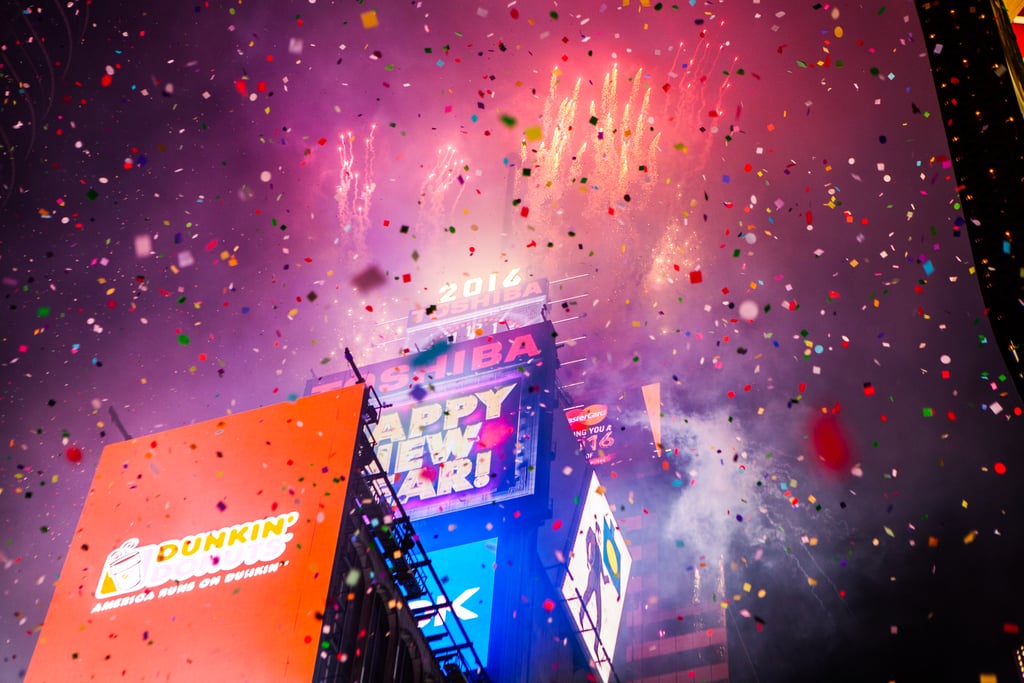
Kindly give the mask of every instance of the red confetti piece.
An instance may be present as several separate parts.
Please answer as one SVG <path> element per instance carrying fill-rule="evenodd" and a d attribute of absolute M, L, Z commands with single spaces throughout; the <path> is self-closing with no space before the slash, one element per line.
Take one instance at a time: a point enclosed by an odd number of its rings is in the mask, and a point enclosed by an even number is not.
<path fill-rule="evenodd" d="M 547 612 L 553 612 L 555 605 L 554 601 L 549 598 L 544 600 L 543 605 L 543 609 Z"/>
<path fill-rule="evenodd" d="M 65 456 L 68 461 L 73 463 L 77 463 L 81 462 L 83 455 L 82 449 L 76 445 L 70 445 L 65 450 Z"/>
<path fill-rule="evenodd" d="M 996 473 L 1000 475 L 1004 475 L 1007 470 L 1006 465 L 1001 462 L 996 462 L 993 468 Z"/>
<path fill-rule="evenodd" d="M 845 468 L 850 459 L 850 447 L 837 419 L 832 416 L 825 416 L 816 421 L 811 430 L 811 437 L 814 448 L 821 461 L 828 468 L 837 471 Z"/>

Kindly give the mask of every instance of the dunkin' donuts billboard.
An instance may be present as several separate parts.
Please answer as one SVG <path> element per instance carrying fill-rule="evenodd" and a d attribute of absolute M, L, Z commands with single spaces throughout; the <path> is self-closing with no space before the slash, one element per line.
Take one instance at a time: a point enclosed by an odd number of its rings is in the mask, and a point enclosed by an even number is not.
<path fill-rule="evenodd" d="M 199 680 L 308 683 L 313 677 L 329 583 L 352 463 L 365 386 L 355 386 L 107 446 L 101 457 L 27 673 L 28 683 L 128 680 L 135 681 Z"/>

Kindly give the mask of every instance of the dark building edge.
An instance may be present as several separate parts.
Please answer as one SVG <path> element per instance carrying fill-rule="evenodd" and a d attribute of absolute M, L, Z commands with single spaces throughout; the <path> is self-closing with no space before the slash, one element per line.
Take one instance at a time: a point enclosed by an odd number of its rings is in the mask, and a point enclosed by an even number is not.
<path fill-rule="evenodd" d="M 1002 0 L 967 2 L 963 0 L 914 0 L 926 44 L 966 225 L 954 224 L 955 235 L 966 227 L 975 261 L 980 288 L 997 343 L 1019 395 L 1024 395 L 1024 281 L 1021 257 L 1020 222 L 1024 215 L 1024 127 L 1019 96 L 1024 79 L 1024 67 Z"/>

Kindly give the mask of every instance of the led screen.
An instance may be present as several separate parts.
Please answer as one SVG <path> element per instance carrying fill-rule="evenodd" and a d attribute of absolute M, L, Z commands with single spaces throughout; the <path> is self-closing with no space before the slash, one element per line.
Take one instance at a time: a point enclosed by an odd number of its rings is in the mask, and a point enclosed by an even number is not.
<path fill-rule="evenodd" d="M 576 536 L 572 543 L 568 569 L 561 589 L 568 606 L 570 617 L 580 632 L 587 655 L 592 659 L 603 682 L 607 683 L 610 677 L 612 664 L 632 562 L 631 557 L 600 483 L 594 473 L 589 482 Z"/>
<path fill-rule="evenodd" d="M 361 371 L 367 382 L 372 384 L 386 405 L 373 431 L 378 459 L 389 474 L 399 498 L 410 517 L 418 519 L 532 494 L 535 487 L 535 470 L 540 401 L 533 372 L 552 345 L 549 327 L 539 325 L 491 335 L 463 343 L 438 345 L 418 355 L 368 366 Z M 311 384 L 308 391 L 316 393 L 356 381 L 351 373 L 338 373 Z"/>
<path fill-rule="evenodd" d="M 307 683 L 311 680 L 324 607 L 350 470 L 363 394 L 361 385 L 109 445 L 101 456 L 27 676 L 29 683 L 99 680 L 163 681 L 192 675 L 199 680 L 237 681 L 266 680 Z"/>
<path fill-rule="evenodd" d="M 423 619 L 418 624 L 428 638 L 442 633 L 446 623 L 451 630 L 455 631 L 454 623 L 449 619 L 451 612 L 460 619 L 467 636 L 472 643 L 483 666 L 487 666 L 495 576 L 495 566 L 498 538 L 490 538 L 449 548 L 429 551 L 429 557 L 451 603 L 451 608 L 441 608 L 436 614 Z M 437 603 L 438 595 L 427 598 L 410 601 L 409 608 L 417 609 Z"/>

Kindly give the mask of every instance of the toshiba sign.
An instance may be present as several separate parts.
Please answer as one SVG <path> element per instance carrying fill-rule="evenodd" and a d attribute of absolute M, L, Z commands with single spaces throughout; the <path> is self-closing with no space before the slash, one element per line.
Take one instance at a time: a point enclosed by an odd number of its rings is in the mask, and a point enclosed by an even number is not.
<path fill-rule="evenodd" d="M 389 475 L 406 512 L 415 520 L 533 494 L 535 486 L 538 433 L 542 401 L 551 401 L 536 389 L 545 384 L 539 378 L 554 371 L 555 358 L 552 326 L 548 323 L 515 329 L 454 344 L 441 343 L 417 354 L 368 366 L 361 371 L 365 381 L 373 386 L 387 406 L 373 429 L 377 457 Z M 350 373 L 336 373 L 311 382 L 306 391 L 314 394 L 354 383 L 358 380 Z"/>

